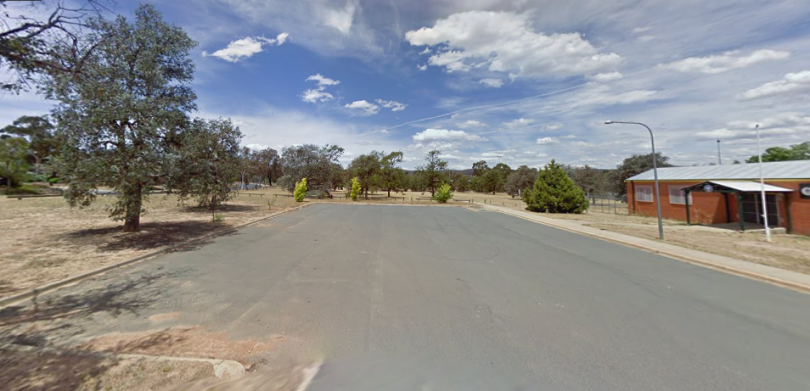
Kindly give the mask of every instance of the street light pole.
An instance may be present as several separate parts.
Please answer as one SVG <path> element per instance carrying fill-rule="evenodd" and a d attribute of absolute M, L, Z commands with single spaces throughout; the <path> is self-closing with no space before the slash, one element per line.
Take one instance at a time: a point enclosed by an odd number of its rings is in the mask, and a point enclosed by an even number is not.
<path fill-rule="evenodd" d="M 763 215 L 763 220 L 765 229 L 766 239 L 769 242 L 771 242 L 771 235 L 768 222 L 767 210 L 766 195 L 765 189 L 763 169 L 762 162 L 762 152 L 760 142 L 760 135 L 759 124 L 756 124 L 757 146 L 758 157 L 759 163 L 759 167 L 761 190 L 761 195 Z"/>
<path fill-rule="evenodd" d="M 645 124 L 638 122 L 610 121 L 605 121 L 606 125 L 621 123 L 619 124 L 631 124 L 643 126 L 648 130 L 651 138 L 652 154 L 654 177 L 654 182 L 657 213 L 658 223 L 659 239 L 664 241 L 664 235 L 662 219 L 661 205 L 661 201 L 659 187 L 659 183 L 657 171 L 657 157 L 655 148 L 653 131 Z"/>

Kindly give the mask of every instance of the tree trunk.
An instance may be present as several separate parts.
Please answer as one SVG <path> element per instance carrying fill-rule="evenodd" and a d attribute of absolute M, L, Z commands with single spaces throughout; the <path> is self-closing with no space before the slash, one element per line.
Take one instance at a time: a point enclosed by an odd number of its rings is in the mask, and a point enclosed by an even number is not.
<path fill-rule="evenodd" d="M 387 194 L 390 199 L 390 189 L 388 189 L 387 193 L 389 194 Z"/>
<path fill-rule="evenodd" d="M 216 194 L 213 194 L 211 199 L 210 208 L 212 215 L 212 221 L 216 221 L 215 215 L 216 209 L 217 198 Z"/>
<path fill-rule="evenodd" d="M 140 218 L 142 203 L 142 186 L 138 184 L 133 187 L 132 199 L 131 199 L 126 207 L 126 213 L 123 231 L 126 232 L 138 232 L 140 229 Z"/>

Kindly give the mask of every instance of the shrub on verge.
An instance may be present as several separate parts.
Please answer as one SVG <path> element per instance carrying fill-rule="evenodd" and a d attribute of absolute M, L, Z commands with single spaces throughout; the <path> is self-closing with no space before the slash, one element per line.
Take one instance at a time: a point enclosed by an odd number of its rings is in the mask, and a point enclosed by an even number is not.
<path fill-rule="evenodd" d="M 437 188 L 434 198 L 437 202 L 441 203 L 445 203 L 454 196 L 451 191 L 451 186 L 448 184 L 444 184 Z"/>
<path fill-rule="evenodd" d="M 302 178 L 302 180 L 296 183 L 294 191 L 294 197 L 296 202 L 303 202 L 304 199 L 306 195 L 307 189 L 307 180 L 306 178 Z"/>
<path fill-rule="evenodd" d="M 539 171 L 537 180 L 534 183 L 533 188 L 525 191 L 523 197 L 524 202 L 526 202 L 528 210 L 536 212 L 565 213 L 581 213 L 588 209 L 589 204 L 584 192 L 581 188 L 574 184 L 560 164 L 559 165 L 553 160 Z"/>
<path fill-rule="evenodd" d="M 362 190 L 362 187 L 358 178 L 354 177 L 352 180 L 350 196 L 353 201 L 356 201 Z"/>

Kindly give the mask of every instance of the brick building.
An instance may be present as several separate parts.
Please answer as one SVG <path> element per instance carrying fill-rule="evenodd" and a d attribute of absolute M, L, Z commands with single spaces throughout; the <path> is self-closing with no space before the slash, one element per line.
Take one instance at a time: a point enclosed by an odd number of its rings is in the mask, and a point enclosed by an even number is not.
<path fill-rule="evenodd" d="M 658 168 L 662 213 L 663 218 L 682 220 L 704 225 L 734 223 L 740 223 L 740 229 L 744 230 L 747 223 L 762 224 L 759 164 L 736 164 L 732 165 Z M 810 160 L 798 161 L 776 162 L 763 163 L 762 167 L 766 186 L 766 201 L 769 225 L 773 227 L 783 227 L 790 233 L 810 235 Z M 626 179 L 628 207 L 630 214 L 656 216 L 656 211 L 653 170 Z"/>

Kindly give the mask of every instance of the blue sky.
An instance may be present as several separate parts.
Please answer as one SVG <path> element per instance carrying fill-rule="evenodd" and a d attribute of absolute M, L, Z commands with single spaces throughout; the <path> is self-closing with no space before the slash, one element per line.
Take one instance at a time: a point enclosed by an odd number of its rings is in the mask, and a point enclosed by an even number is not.
<path fill-rule="evenodd" d="M 405 152 L 405 168 L 417 167 L 428 150 L 439 149 L 452 168 L 468 168 L 481 158 L 494 165 L 500 160 L 514 167 L 523 164 L 536 167 L 553 159 L 567 164 L 613 167 L 628 155 L 650 151 L 646 129 L 627 125 L 603 125 L 605 119 L 645 122 L 656 131 L 656 146 L 677 165 L 706 164 L 716 161 L 716 140 L 721 139 L 725 164 L 756 153 L 753 125 L 760 123 L 765 145 L 785 145 L 810 140 L 810 113 L 806 103 L 810 89 L 810 2 L 799 0 L 631 1 L 576 0 L 560 1 L 536 0 L 323 0 L 301 1 L 277 0 L 191 0 L 153 2 L 166 19 L 184 27 L 199 44 L 192 54 L 197 69 L 195 85 L 201 117 L 230 117 L 243 129 L 245 146 L 278 148 L 301 143 L 339 144 L 348 150 L 343 162 L 372 149 Z M 7 123 L 20 115 L 47 113 L 50 104 L 32 93 L 0 96 L 0 122 Z M 114 11 L 130 16 L 137 3 L 119 0 Z"/>

